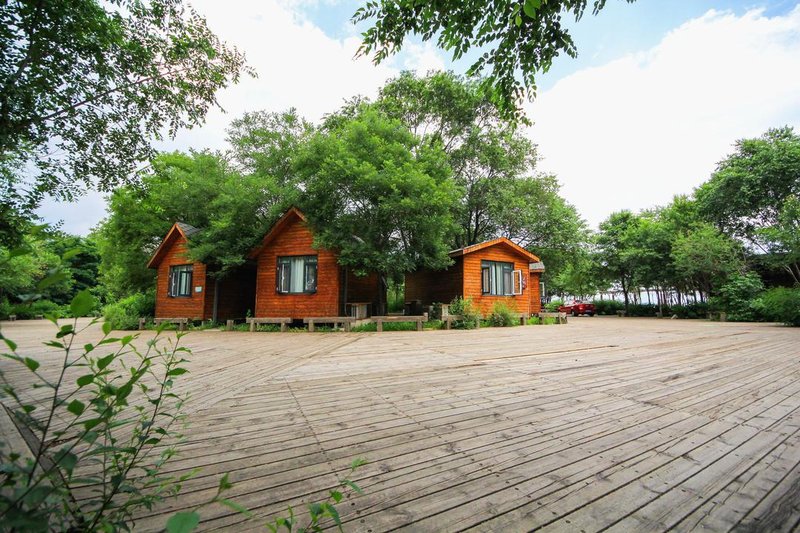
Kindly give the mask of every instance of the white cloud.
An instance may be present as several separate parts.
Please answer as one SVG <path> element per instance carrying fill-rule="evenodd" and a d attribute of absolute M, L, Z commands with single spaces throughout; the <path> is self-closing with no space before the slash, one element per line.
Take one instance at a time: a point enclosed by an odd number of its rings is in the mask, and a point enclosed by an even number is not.
<path fill-rule="evenodd" d="M 536 125 L 530 130 L 544 158 L 539 168 L 557 173 L 563 185 L 563 194 L 594 225 L 613 211 L 625 208 L 635 210 L 667 203 L 674 194 L 687 193 L 708 178 L 716 163 L 730 153 L 735 139 L 760 135 L 769 127 L 786 125 L 800 126 L 800 5 L 784 16 L 767 17 L 758 9 L 741 15 L 711 11 L 676 28 L 651 50 L 621 58 L 600 67 L 584 69 L 559 81 L 532 104 L 529 111 Z"/>

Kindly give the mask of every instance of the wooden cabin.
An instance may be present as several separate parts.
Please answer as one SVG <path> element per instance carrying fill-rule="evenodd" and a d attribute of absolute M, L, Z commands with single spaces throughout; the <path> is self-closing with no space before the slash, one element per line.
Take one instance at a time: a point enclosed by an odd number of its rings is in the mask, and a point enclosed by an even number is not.
<path fill-rule="evenodd" d="M 155 318 L 187 318 L 193 320 L 210 320 L 221 322 L 230 319 L 242 319 L 254 308 L 255 278 L 253 267 L 246 267 L 220 281 L 209 275 L 209 270 L 204 263 L 190 260 L 188 252 L 189 240 L 201 230 L 184 223 L 176 222 L 167 234 L 150 260 L 147 266 L 157 270 Z"/>
<path fill-rule="evenodd" d="M 362 318 L 370 315 L 378 302 L 378 279 L 376 274 L 360 277 L 338 264 L 338 256 L 336 251 L 313 247 L 314 236 L 305 216 L 299 209 L 292 207 L 279 219 L 265 236 L 259 246 L 252 251 L 249 257 L 256 261 L 256 281 L 255 318 L 288 317 L 297 320 L 308 317 L 358 316 Z"/>
<path fill-rule="evenodd" d="M 413 305 L 429 306 L 438 303 L 449 304 L 455 297 L 471 298 L 478 311 L 486 316 L 491 313 L 496 302 L 503 302 L 511 309 L 528 316 L 541 311 L 540 288 L 540 278 L 545 268 L 537 256 L 508 239 L 503 237 L 480 243 L 452 251 L 449 255 L 455 263 L 443 271 L 419 270 L 405 276 L 405 300 Z"/>

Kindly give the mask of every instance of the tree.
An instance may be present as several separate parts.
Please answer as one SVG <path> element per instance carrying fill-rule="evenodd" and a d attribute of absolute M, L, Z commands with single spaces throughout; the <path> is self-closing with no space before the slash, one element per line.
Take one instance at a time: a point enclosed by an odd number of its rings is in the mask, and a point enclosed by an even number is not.
<path fill-rule="evenodd" d="M 696 196 L 700 212 L 721 229 L 740 239 L 764 253 L 772 254 L 778 264 L 792 276 L 796 283 L 800 283 L 800 264 L 798 254 L 795 228 L 800 223 L 792 206 L 800 195 L 800 137 L 789 126 L 770 130 L 757 139 L 742 139 L 736 142 L 736 151 L 720 163 L 709 181 L 698 188 Z"/>
<path fill-rule="evenodd" d="M 207 27 L 205 20 L 179 0 L 137 0 L 46 2 L 20 0 L 4 3 L 0 10 L 0 58 L 0 175 L 5 187 L 15 193 L 2 199 L 2 210 L 29 215 L 46 194 L 69 200 L 88 187 L 110 192 L 118 184 L 129 181 L 135 168 L 156 154 L 151 141 L 201 123 L 208 109 L 216 105 L 216 91 L 238 80 L 241 72 L 249 72 L 242 54 L 219 40 Z"/>
<path fill-rule="evenodd" d="M 315 231 L 317 245 L 338 250 L 340 264 L 363 274 L 374 271 L 379 276 L 380 314 L 385 312 L 387 281 L 419 267 L 442 268 L 451 263 L 447 253 L 453 229 L 452 210 L 457 197 L 456 186 L 450 178 L 446 157 L 442 150 L 422 143 L 398 121 L 390 119 L 373 109 L 366 109 L 353 119 L 337 121 L 336 125 L 318 133 L 311 139 L 298 158 L 296 167 L 306 189 L 301 205 Z"/>
<path fill-rule="evenodd" d="M 146 268 L 147 262 L 171 226 L 178 220 L 203 230 L 190 239 L 189 248 L 191 257 L 210 266 L 209 276 L 223 277 L 243 263 L 248 253 L 284 206 L 282 189 L 265 177 L 243 176 L 230 169 L 224 158 L 217 154 L 204 152 L 189 154 L 176 153 L 157 156 L 150 172 L 141 177 L 141 185 L 119 188 L 109 199 L 109 216 L 100 224 L 95 233 L 102 259 L 100 269 L 101 279 L 114 299 L 149 289 L 156 273 Z"/>
<path fill-rule="evenodd" d="M 604 221 L 600 223 L 599 232 L 595 237 L 601 264 L 609 279 L 618 284 L 622 290 L 626 309 L 627 311 L 629 304 L 629 292 L 632 287 L 634 279 L 635 261 L 629 252 L 629 237 L 632 231 L 639 223 L 639 217 L 628 210 L 613 213 Z"/>
<path fill-rule="evenodd" d="M 373 24 L 363 34 L 363 41 L 358 53 L 365 55 L 373 54 L 374 62 L 379 63 L 400 50 L 407 35 L 420 35 L 424 42 L 435 38 L 439 48 L 452 52 L 454 61 L 461 58 L 473 47 L 483 52 L 468 69 L 468 75 L 480 75 L 489 70 L 481 85 L 506 118 L 521 120 L 523 116 L 519 105 L 525 90 L 535 93 L 537 73 L 548 71 L 555 57 L 563 52 L 572 57 L 577 57 L 577 50 L 569 32 L 562 24 L 563 15 L 573 15 L 579 21 L 587 8 L 588 0 L 501 0 L 490 2 L 475 0 L 448 0 L 436 2 L 416 2 L 408 0 L 370 0 L 355 12 L 352 19 L 354 23 L 368 21 Z M 607 0 L 593 0 L 591 13 L 596 16 L 604 7 Z"/>
<path fill-rule="evenodd" d="M 729 276 L 742 270 L 743 266 L 742 250 L 738 243 L 712 226 L 707 224 L 698 229 L 678 238 L 673 245 L 672 256 L 674 263 L 674 268 L 684 276 L 692 280 L 698 291 L 707 296 L 711 295 L 714 288 L 722 285 Z"/>
<path fill-rule="evenodd" d="M 433 72 L 421 78 L 410 72 L 404 72 L 384 85 L 374 103 L 360 97 L 355 99 L 337 113 L 328 117 L 326 122 L 329 127 L 337 121 L 353 118 L 364 108 L 373 107 L 386 116 L 401 121 L 423 146 L 444 150 L 454 179 L 464 193 L 460 202 L 454 205 L 454 218 L 462 229 L 454 235 L 453 248 L 474 244 L 498 235 L 493 201 L 502 187 L 510 186 L 510 180 L 533 172 L 536 159 L 536 146 L 502 118 L 497 107 L 480 88 L 480 80 L 466 79 L 451 72 Z"/>

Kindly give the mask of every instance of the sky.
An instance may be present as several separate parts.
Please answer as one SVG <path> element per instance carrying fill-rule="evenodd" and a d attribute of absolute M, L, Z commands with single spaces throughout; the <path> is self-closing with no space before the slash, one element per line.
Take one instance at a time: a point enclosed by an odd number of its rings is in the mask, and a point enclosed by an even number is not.
<path fill-rule="evenodd" d="M 578 58 L 558 57 L 550 71 L 539 76 L 537 96 L 524 107 L 534 125 L 524 132 L 539 146 L 539 171 L 555 174 L 562 185 L 562 194 L 593 227 L 614 211 L 626 209 L 636 211 L 668 203 L 675 194 L 687 194 L 711 176 L 716 164 L 732 151 L 736 139 L 759 136 L 769 128 L 790 125 L 800 131 L 800 1 L 676 0 L 638 0 L 631 5 L 621 0 L 608 0 L 607 6 L 596 18 L 588 14 L 570 27 L 579 52 Z M 225 131 L 231 120 L 250 110 L 278 111 L 294 106 L 309 120 L 316 121 L 354 95 L 373 97 L 385 82 L 406 68 L 422 74 L 432 69 L 450 69 L 462 74 L 469 65 L 469 57 L 456 62 L 432 44 L 411 39 L 400 53 L 377 67 L 367 58 L 355 58 L 361 30 L 348 21 L 362 2 L 347 0 L 196 0 L 190 2 L 220 37 L 244 52 L 258 76 L 221 91 L 217 97 L 225 112 L 215 110 L 208 114 L 205 124 L 159 144 L 162 150 L 225 149 Z M 73 205 L 48 201 L 39 212 L 47 222 L 63 221 L 62 230 L 85 235 L 105 216 L 105 200 L 101 194 L 90 193 Z"/>

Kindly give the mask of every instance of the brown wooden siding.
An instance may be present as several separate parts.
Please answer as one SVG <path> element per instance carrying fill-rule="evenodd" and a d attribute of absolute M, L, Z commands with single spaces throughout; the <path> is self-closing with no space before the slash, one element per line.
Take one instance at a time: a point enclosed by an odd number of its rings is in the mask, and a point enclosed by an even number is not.
<path fill-rule="evenodd" d="M 188 251 L 186 239 L 181 235 L 176 233 L 163 258 L 157 269 L 156 298 L 155 316 L 159 318 L 188 318 L 196 320 L 203 320 L 211 317 L 205 314 L 205 301 L 207 296 L 206 267 L 203 263 L 196 262 L 192 263 L 188 258 Z M 169 271 L 171 266 L 181 265 L 193 264 L 191 292 L 190 297 L 168 297 Z M 195 292 L 195 287 L 202 287 L 201 293 Z"/>
<path fill-rule="evenodd" d="M 515 312 L 530 314 L 528 288 L 523 290 L 522 295 L 509 296 L 485 295 L 481 294 L 481 260 L 512 262 L 514 270 L 522 270 L 525 276 L 529 271 L 529 258 L 518 253 L 506 246 L 498 244 L 463 256 L 464 296 L 472 299 L 477 308 L 482 314 L 487 315 L 491 313 L 496 302 L 503 302 Z"/>
<path fill-rule="evenodd" d="M 262 248 L 257 258 L 255 317 L 282 317 L 286 316 L 297 319 L 314 316 L 337 316 L 340 312 L 339 308 L 340 272 L 336 255 L 331 251 L 322 249 L 318 250 L 312 247 L 313 236 L 306 223 L 298 219 L 294 219 L 270 242 Z M 318 267 L 317 292 L 313 294 L 278 294 L 276 285 L 277 267 L 277 258 L 281 256 L 297 256 L 300 255 L 318 255 Z"/>
<path fill-rule="evenodd" d="M 371 302 L 371 313 L 374 313 L 378 302 L 379 281 L 377 274 L 373 273 L 365 276 L 357 276 L 349 270 L 346 287 L 346 295 L 342 300 L 349 303 L 356 302 L 360 303 Z"/>
<path fill-rule="evenodd" d="M 420 270 L 407 274 L 405 278 L 405 302 L 419 301 L 424 305 L 431 305 L 435 303 L 449 303 L 455 298 L 463 295 L 463 284 L 462 257 L 457 257 L 454 264 L 448 268 L 440 271 Z"/>
<path fill-rule="evenodd" d="M 541 297 L 540 290 L 541 272 L 531 272 L 529 278 L 528 291 L 530 300 L 530 314 L 538 314 L 541 310 Z"/>
<path fill-rule="evenodd" d="M 217 303 L 217 322 L 223 322 L 229 319 L 244 319 L 247 315 L 248 309 L 253 314 L 255 301 L 255 267 L 244 266 L 219 282 L 219 297 Z M 208 276 L 204 313 L 207 318 L 213 318 L 214 297 L 216 288 L 214 279 Z"/>

